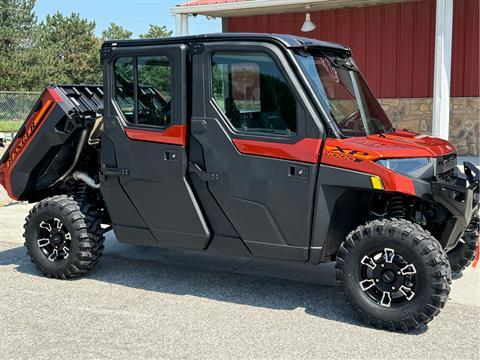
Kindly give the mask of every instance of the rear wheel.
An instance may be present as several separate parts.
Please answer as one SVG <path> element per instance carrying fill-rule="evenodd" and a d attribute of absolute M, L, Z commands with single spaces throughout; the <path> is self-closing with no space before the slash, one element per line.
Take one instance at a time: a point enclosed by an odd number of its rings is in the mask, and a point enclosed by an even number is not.
<path fill-rule="evenodd" d="M 449 265 L 444 252 L 435 238 L 419 227 L 404 219 L 376 220 L 359 227 L 348 235 L 347 239 L 343 242 L 337 255 L 336 274 L 337 285 L 348 301 L 367 322 L 381 328 L 406 331 L 415 329 L 432 320 L 446 303 L 449 292 Z"/>
<path fill-rule="evenodd" d="M 104 239 L 100 216 L 97 210 L 87 203 L 75 200 L 65 195 L 44 199 L 33 207 L 26 219 L 24 236 L 27 253 L 39 271 L 49 277 L 64 279 L 80 276 L 89 271 L 97 262 L 103 251 L 103 245 Z"/>

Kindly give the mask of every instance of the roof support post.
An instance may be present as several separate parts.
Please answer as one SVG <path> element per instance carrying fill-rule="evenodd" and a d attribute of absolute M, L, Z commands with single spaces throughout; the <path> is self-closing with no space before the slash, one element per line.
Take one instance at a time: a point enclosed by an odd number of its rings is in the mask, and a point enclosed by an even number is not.
<path fill-rule="evenodd" d="M 181 34 L 181 14 L 175 14 L 175 36 L 180 36 Z"/>
<path fill-rule="evenodd" d="M 175 14 L 175 35 L 178 36 L 185 36 L 189 34 L 188 14 L 177 14 L 179 13 Z"/>
<path fill-rule="evenodd" d="M 433 102 L 433 119 L 432 130 L 433 136 L 442 138 L 448 140 L 449 134 L 450 102 L 450 88 L 451 66 L 452 40 L 453 6 L 453 0 L 436 0 L 436 23 L 435 46 L 434 81 Z"/>
<path fill-rule="evenodd" d="M 182 14 L 181 17 L 181 35 L 184 36 L 189 35 L 189 29 L 188 14 Z"/>

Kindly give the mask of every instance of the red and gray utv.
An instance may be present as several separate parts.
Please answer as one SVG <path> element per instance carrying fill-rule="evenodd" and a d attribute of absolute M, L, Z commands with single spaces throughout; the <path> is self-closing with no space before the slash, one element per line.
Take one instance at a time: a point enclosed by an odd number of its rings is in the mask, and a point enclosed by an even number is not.
<path fill-rule="evenodd" d="M 339 288 L 368 323 L 394 330 L 416 329 L 436 316 L 447 301 L 452 271 L 462 271 L 474 259 L 478 241 L 479 170 L 470 163 L 464 163 L 464 175 L 457 172 L 457 160 L 454 147 L 446 141 L 393 127 L 353 61 L 349 48 L 332 43 L 286 35 L 246 34 L 224 34 L 149 40 L 109 41 L 102 46 L 103 86 L 87 85 L 52 86 L 46 89 L 0 162 L 0 181 L 12 198 L 36 203 L 25 221 L 25 245 L 34 263 L 45 276 L 63 279 L 79 276 L 91 269 L 103 252 L 104 232 L 111 228 L 119 241 L 146 246 L 176 247 L 313 264 L 336 260 L 336 278 Z"/>

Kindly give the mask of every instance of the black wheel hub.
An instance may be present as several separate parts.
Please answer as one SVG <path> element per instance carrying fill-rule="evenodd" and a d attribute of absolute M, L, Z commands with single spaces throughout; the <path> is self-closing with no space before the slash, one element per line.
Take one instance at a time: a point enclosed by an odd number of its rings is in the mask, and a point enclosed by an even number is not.
<path fill-rule="evenodd" d="M 56 218 L 43 220 L 39 225 L 39 238 L 37 242 L 38 247 L 48 260 L 53 262 L 57 261 L 64 260 L 69 256 L 71 245 L 71 235 L 61 221 Z"/>
<path fill-rule="evenodd" d="M 386 284 L 390 284 L 396 281 L 396 276 L 394 272 L 392 270 L 388 269 L 382 272 L 381 277 L 382 282 Z"/>
<path fill-rule="evenodd" d="M 359 283 L 362 290 L 367 296 L 371 300 L 381 306 L 386 307 L 398 306 L 413 299 L 415 295 L 415 279 L 416 271 L 415 266 L 399 253 L 396 253 L 394 249 L 384 248 L 383 251 L 379 250 L 363 257 L 361 261 L 360 274 L 360 279 Z"/>
<path fill-rule="evenodd" d="M 56 248 L 64 243 L 64 238 L 60 235 L 58 234 L 51 237 L 51 242 Z"/>

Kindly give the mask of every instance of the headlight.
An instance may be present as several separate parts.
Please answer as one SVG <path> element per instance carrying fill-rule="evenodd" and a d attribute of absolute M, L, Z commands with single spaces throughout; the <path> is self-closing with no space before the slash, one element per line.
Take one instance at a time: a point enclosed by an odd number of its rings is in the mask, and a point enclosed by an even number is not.
<path fill-rule="evenodd" d="M 377 163 L 393 171 L 413 177 L 424 178 L 433 176 L 434 172 L 433 162 L 431 158 L 406 158 L 404 159 L 382 159 L 377 161 Z"/>

